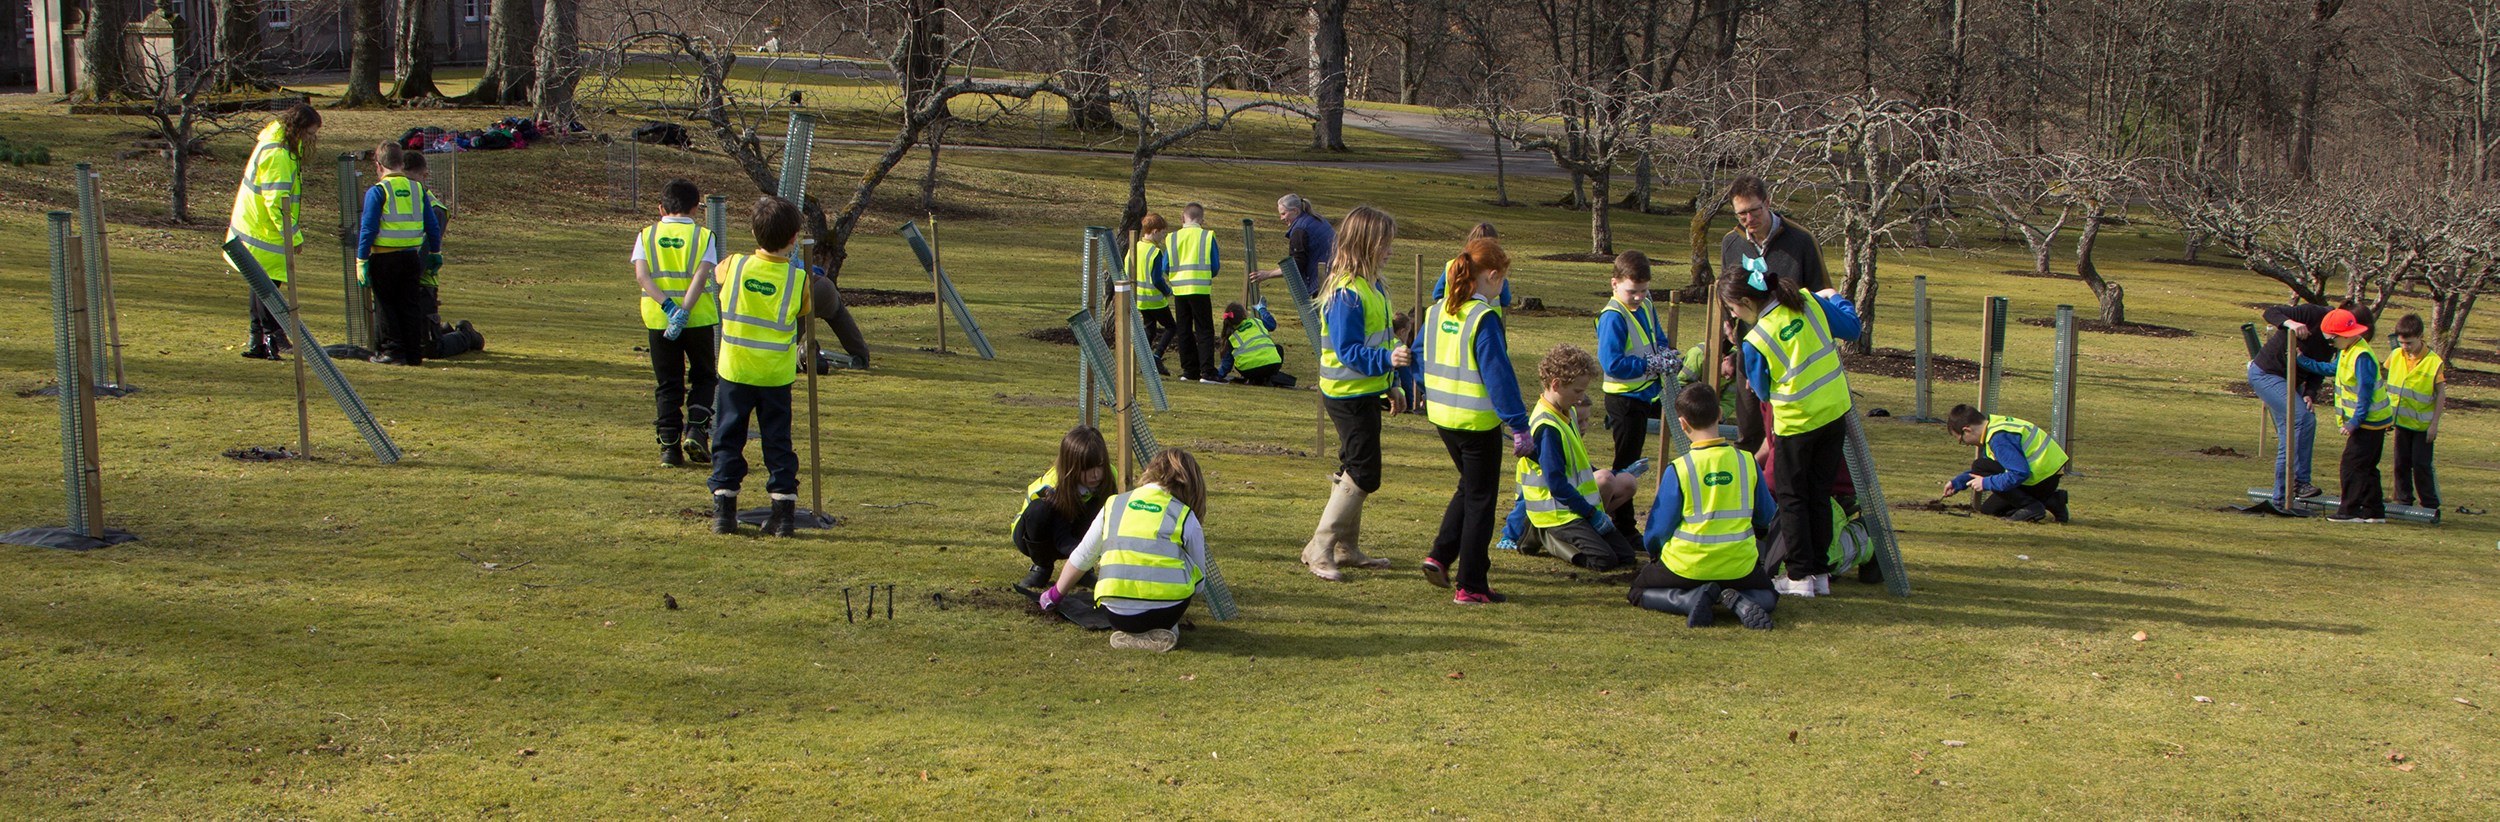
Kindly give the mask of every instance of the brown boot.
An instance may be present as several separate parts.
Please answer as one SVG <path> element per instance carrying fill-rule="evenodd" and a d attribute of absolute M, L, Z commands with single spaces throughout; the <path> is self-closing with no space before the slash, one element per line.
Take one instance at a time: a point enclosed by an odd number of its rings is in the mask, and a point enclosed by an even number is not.
<path fill-rule="evenodd" d="M 1368 496 L 1349 478 L 1339 475 L 1333 479 L 1340 493 L 1350 496 L 1347 509 L 1339 519 L 1332 559 L 1338 568 L 1387 569 L 1393 564 L 1390 559 L 1369 557 L 1358 548 L 1362 508 Z"/>

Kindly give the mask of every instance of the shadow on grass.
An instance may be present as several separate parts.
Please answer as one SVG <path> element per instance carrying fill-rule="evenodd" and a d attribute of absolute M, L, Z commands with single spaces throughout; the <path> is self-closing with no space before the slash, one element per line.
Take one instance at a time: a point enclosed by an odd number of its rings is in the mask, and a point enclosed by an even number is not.
<path fill-rule="evenodd" d="M 1326 660 L 1371 657 L 1401 656 L 1437 652 L 1482 652 L 1512 648 L 1514 643 L 1480 636 L 1388 631 L 1355 635 L 1304 635 L 1282 636 L 1248 627 L 1238 628 L 1201 616 L 1192 618 L 1196 627 L 1185 634 L 1182 649 L 1193 652 L 1229 656 Z"/>
<path fill-rule="evenodd" d="M 2105 590 L 2081 585 L 2137 582 L 2094 574 L 2026 573 L 2040 584 L 1969 582 L 1970 578 L 2003 577 L 2006 569 L 1992 566 L 1920 564 L 1912 567 L 1929 575 L 1913 597 L 1905 599 L 1882 595 L 1869 586 L 1867 596 L 1850 596 L 1846 610 L 1827 611 L 1819 608 L 1797 615 L 1804 620 L 1837 624 L 1891 624 L 1916 623 L 1987 628 L 2032 627 L 2100 632 L 2154 620 L 2200 628 L 2311 632 L 2350 636 L 2371 632 L 2362 624 L 2266 619 L 2233 615 L 2228 607 L 2182 597 Z"/>

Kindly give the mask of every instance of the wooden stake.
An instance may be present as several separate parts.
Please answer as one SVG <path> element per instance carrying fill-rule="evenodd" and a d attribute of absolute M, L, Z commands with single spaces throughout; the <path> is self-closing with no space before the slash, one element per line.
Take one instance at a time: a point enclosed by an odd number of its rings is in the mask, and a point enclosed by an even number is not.
<path fill-rule="evenodd" d="M 82 374 L 75 384 L 64 384 L 59 387 L 66 399 L 73 392 L 79 409 L 79 438 L 82 452 L 80 469 L 87 536 L 100 539 L 105 531 L 100 473 L 100 448 L 95 403 L 95 375 Z M 84 285 L 84 243 L 92 240 L 85 237 L 72 237 L 67 251 L 67 264 L 71 271 L 69 292 L 71 311 L 70 327 L 75 359 L 81 370 L 91 367 L 95 343 L 87 311 L 91 310 Z"/>
<path fill-rule="evenodd" d="M 928 238 L 931 252 L 931 273 L 933 293 L 933 302 L 936 306 L 938 347 L 939 353 L 945 353 L 947 349 L 946 334 L 946 315 L 947 307 L 944 297 L 942 283 L 942 257 L 937 237 L 936 219 L 933 212 L 927 215 L 930 230 Z"/>
<path fill-rule="evenodd" d="M 1134 310 L 1134 274 L 1127 270 L 1127 260 L 1134 260 L 1134 233 L 1128 235 L 1129 245 L 1123 248 L 1124 260 L 1119 268 L 1114 269 L 1112 318 L 1115 328 L 1114 375 L 1115 388 L 1112 426 L 1116 432 L 1116 455 L 1120 491 L 1125 492 L 1132 488 L 1136 476 L 1129 411 L 1133 396 L 1137 367 L 1129 313 Z"/>
<path fill-rule="evenodd" d="M 2293 463 L 2296 453 L 2294 448 L 2295 416 L 2299 411 L 2298 403 L 2300 394 L 2298 386 L 2300 372 L 2298 368 L 2299 348 L 2297 336 L 2287 327 L 2282 330 L 2284 342 L 2285 411 L 2277 438 L 2284 456 L 2282 473 L 2277 481 L 2280 495 L 2277 507 L 2285 513 L 2292 513 L 2296 504 L 2294 490 L 2297 467 Z"/>
<path fill-rule="evenodd" d="M 293 214 L 285 214 L 279 239 L 287 281 L 288 316 L 297 321 L 288 325 L 289 343 L 297 347 L 293 359 L 299 430 L 298 459 L 310 459 L 308 398 L 303 348 L 311 343 L 293 332 L 302 329 L 296 283 L 295 246 L 289 240 L 295 236 Z"/>

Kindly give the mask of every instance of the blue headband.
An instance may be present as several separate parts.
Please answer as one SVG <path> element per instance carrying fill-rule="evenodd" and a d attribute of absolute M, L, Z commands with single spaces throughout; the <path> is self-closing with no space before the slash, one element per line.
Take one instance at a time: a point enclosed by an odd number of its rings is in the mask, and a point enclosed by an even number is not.
<path fill-rule="evenodd" d="M 1769 291 L 1766 281 L 1767 265 L 1764 259 L 1759 257 L 1744 257 L 1741 264 L 1748 272 L 1748 284 L 1754 289 L 1760 291 Z"/>

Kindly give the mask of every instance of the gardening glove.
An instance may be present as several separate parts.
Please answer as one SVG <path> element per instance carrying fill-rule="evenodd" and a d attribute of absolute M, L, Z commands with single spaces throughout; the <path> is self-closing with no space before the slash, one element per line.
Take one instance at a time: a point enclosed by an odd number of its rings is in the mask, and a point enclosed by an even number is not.
<path fill-rule="evenodd" d="M 1684 365 L 1682 351 L 1670 350 L 1651 354 L 1647 358 L 1647 374 L 1654 375 L 1677 374 L 1683 370 Z"/>
<path fill-rule="evenodd" d="M 1534 458 L 1537 452 L 1537 447 L 1533 439 L 1528 432 L 1521 431 L 1512 433 L 1512 438 L 1514 449 L 1514 455 L 1521 458 Z"/>
<path fill-rule="evenodd" d="M 677 340 L 687 326 L 690 318 L 690 311 L 686 306 L 676 305 L 672 303 L 668 308 L 666 326 L 663 336 L 671 340 Z"/>
<path fill-rule="evenodd" d="M 356 263 L 357 286 L 361 287 L 369 287 L 367 272 L 369 260 L 365 259 L 359 259 Z"/>
<path fill-rule="evenodd" d="M 1613 533 L 1615 529 L 1614 523 L 1606 513 L 1598 511 L 1592 521 L 1593 526 L 1598 533 L 1602 534 Z"/>
<path fill-rule="evenodd" d="M 436 277 L 443 264 L 443 255 L 439 253 L 429 253 L 426 258 L 425 273 L 429 279 Z"/>
<path fill-rule="evenodd" d="M 1038 603 L 1043 610 L 1052 610 L 1061 599 L 1063 595 L 1055 583 L 1053 586 L 1045 591 L 1039 596 Z"/>
<path fill-rule="evenodd" d="M 1637 477 L 1644 475 L 1651 463 L 1651 458 L 1644 457 L 1627 466 L 1622 472 Z"/>

